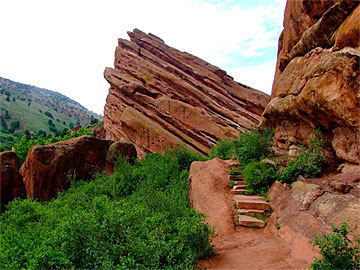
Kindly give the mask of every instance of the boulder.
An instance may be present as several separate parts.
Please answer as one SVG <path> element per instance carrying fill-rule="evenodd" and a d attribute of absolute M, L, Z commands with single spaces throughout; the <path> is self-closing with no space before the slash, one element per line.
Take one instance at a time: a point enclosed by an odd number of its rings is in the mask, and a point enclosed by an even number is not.
<path fill-rule="evenodd" d="M 261 128 L 267 126 L 275 129 L 275 145 L 278 151 L 286 149 L 295 142 L 307 145 L 315 127 L 320 129 L 324 139 L 328 157 L 333 161 L 360 164 L 359 140 L 360 136 L 360 107 L 359 103 L 360 83 L 360 58 L 358 21 L 359 7 L 359 1 L 309 1 L 295 0 L 287 2 L 284 18 L 284 29 L 279 41 L 278 60 L 276 74 L 274 80 L 271 98 L 265 109 L 260 124 Z"/>
<path fill-rule="evenodd" d="M 209 161 L 203 162 L 196 161 L 192 163 L 190 169 L 189 178 L 190 201 L 193 208 L 206 215 L 207 217 L 206 221 L 211 225 L 215 225 L 216 227 L 217 239 L 227 236 L 235 232 L 235 227 L 233 217 L 232 197 L 230 194 L 228 184 L 228 178 L 226 162 L 217 158 Z"/>
<path fill-rule="evenodd" d="M 8 151 L 0 153 L 0 179 L 1 201 L 1 207 L 5 206 L 9 202 L 18 197 L 26 197 L 25 187 L 23 182 L 22 177 L 19 173 L 20 166 L 19 165 L 19 159 L 15 152 Z"/>
<path fill-rule="evenodd" d="M 146 34 L 136 28 L 133 32 L 127 32 L 131 40 L 119 39 L 115 54 L 114 68 L 106 68 L 104 74 L 105 79 L 109 82 L 110 86 L 104 110 L 104 127 L 107 139 L 129 141 L 135 144 L 139 156 L 152 152 L 163 152 L 164 148 L 174 147 L 179 144 L 184 144 L 190 149 L 204 154 L 208 153 L 211 145 L 219 139 L 237 136 L 239 132 L 252 128 L 258 124 L 262 112 L 268 100 L 268 95 L 249 87 L 236 82 L 222 70 L 210 64 L 195 56 L 168 46 L 159 38 L 152 34 Z"/>
<path fill-rule="evenodd" d="M 91 178 L 95 172 L 99 172 L 105 169 L 106 158 L 108 150 L 113 141 L 105 140 L 90 136 L 82 136 L 75 138 L 47 145 L 34 146 L 29 150 L 27 158 L 21 168 L 20 172 L 23 177 L 27 195 L 29 197 L 42 198 L 47 200 L 53 198 L 57 193 L 66 189 L 70 186 L 71 182 L 77 179 L 82 179 L 86 180 Z"/>
<path fill-rule="evenodd" d="M 120 156 L 126 160 L 131 163 L 137 158 L 137 154 L 135 146 L 131 143 L 127 142 L 122 142 L 118 141 L 120 142 L 114 142 L 109 148 L 107 152 L 105 165 L 107 174 L 111 174 L 113 171 L 116 164 L 117 163 Z"/>

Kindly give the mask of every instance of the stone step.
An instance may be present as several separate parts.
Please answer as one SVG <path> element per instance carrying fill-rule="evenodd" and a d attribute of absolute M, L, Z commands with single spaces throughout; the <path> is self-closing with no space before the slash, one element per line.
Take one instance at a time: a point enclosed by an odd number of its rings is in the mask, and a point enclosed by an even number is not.
<path fill-rule="evenodd" d="M 239 189 L 245 189 L 247 186 L 244 184 L 235 184 L 233 187 L 234 190 Z"/>
<path fill-rule="evenodd" d="M 253 217 L 242 215 L 237 215 L 236 217 L 237 221 L 237 225 L 249 227 L 261 227 L 261 228 L 265 226 L 265 225 L 264 221 L 258 219 Z"/>
<path fill-rule="evenodd" d="M 241 170 L 241 164 L 237 163 L 232 163 L 234 164 L 229 164 L 228 167 L 229 169 L 236 170 Z"/>
<path fill-rule="evenodd" d="M 238 209 L 237 212 L 245 215 L 247 214 L 251 214 L 260 215 L 264 214 L 265 211 L 263 210 L 247 209 Z"/>
<path fill-rule="evenodd" d="M 229 178 L 231 180 L 235 180 L 233 181 L 239 180 L 243 180 L 244 178 L 244 176 L 242 175 L 230 175 Z"/>
<path fill-rule="evenodd" d="M 259 197 L 257 196 L 253 196 L 239 195 L 235 195 L 234 198 L 234 200 L 238 209 L 245 209 L 264 210 L 269 210 L 270 208 L 270 204 L 261 199 L 254 199 L 254 197 Z M 242 197 L 253 197 L 251 198 L 240 198 Z"/>
<path fill-rule="evenodd" d="M 246 181 L 234 181 L 235 183 L 235 185 L 246 185 L 245 182 Z"/>
<path fill-rule="evenodd" d="M 236 195 L 241 195 L 246 194 L 247 190 L 248 189 L 233 189 L 229 192 L 231 192 L 231 194 Z"/>
<path fill-rule="evenodd" d="M 265 202 L 265 198 L 263 196 L 253 195 L 240 195 L 238 196 L 234 196 L 234 199 L 239 200 L 264 200 Z"/>

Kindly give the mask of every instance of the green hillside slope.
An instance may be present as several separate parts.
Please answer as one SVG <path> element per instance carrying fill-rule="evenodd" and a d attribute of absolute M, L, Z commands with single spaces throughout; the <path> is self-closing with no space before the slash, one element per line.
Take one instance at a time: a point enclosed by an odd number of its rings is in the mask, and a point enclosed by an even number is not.
<path fill-rule="evenodd" d="M 46 135 L 55 135 L 60 133 L 65 129 L 70 129 L 79 124 L 83 125 L 88 124 L 95 119 L 102 120 L 102 116 L 88 110 L 80 104 L 63 95 L 53 91 L 15 82 L 0 77 L 0 116 L 1 120 L 0 143 L 0 151 L 10 150 L 12 145 L 25 133 L 30 134 L 46 133 Z"/>

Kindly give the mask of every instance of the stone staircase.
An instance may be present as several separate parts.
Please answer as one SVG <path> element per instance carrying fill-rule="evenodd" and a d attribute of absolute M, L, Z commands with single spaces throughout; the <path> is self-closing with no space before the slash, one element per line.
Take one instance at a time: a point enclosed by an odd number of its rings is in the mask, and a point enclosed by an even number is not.
<path fill-rule="evenodd" d="M 231 185 L 233 186 L 230 192 L 233 196 L 234 207 L 236 208 L 235 220 L 235 224 L 239 226 L 252 227 L 265 227 L 265 223 L 266 217 L 271 213 L 270 204 L 266 202 L 264 197 L 260 196 L 250 195 L 246 195 L 247 187 L 244 181 L 244 177 L 241 173 L 241 168 L 239 164 L 233 164 L 229 166 L 229 180 Z"/>

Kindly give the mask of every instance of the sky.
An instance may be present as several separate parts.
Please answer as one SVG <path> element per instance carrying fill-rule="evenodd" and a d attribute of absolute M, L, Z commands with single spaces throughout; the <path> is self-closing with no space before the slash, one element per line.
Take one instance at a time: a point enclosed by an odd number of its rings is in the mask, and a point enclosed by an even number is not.
<path fill-rule="evenodd" d="M 283 27 L 283 17 L 286 0 L 105 0 L 0 0 L 0 76 L 15 81 L 59 92 L 77 101 L 90 110 L 102 114 L 109 86 L 103 76 L 104 67 L 114 67 L 114 53 L 118 38 L 128 39 L 127 32 L 137 28 L 147 33 L 152 33 L 164 40 L 166 44 L 179 50 L 188 52 L 224 70 L 237 81 L 270 94 L 275 71 L 278 39 Z"/>

